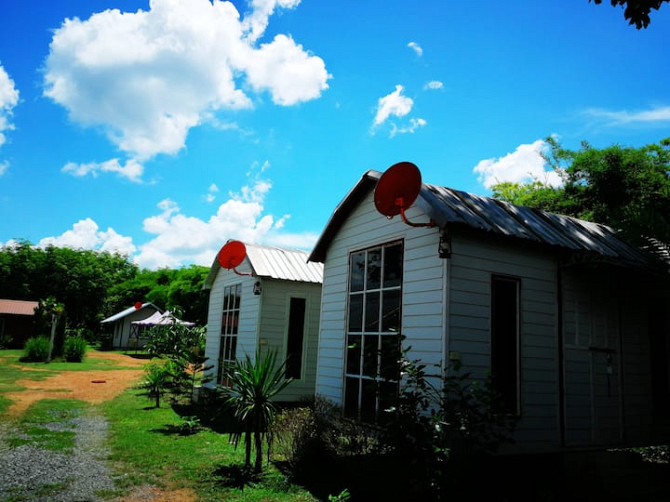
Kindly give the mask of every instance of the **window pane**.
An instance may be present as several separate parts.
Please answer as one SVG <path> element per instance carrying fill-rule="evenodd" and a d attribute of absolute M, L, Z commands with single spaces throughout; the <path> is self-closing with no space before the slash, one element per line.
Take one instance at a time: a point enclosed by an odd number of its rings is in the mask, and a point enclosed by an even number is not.
<path fill-rule="evenodd" d="M 402 278 L 402 245 L 400 244 L 391 246 L 384 248 L 384 287 L 386 288 L 400 286 Z"/>
<path fill-rule="evenodd" d="M 360 335 L 351 335 L 348 337 L 349 341 L 347 347 L 347 366 L 346 373 L 351 374 L 360 375 L 360 368 L 361 346 L 362 341 Z"/>
<path fill-rule="evenodd" d="M 400 337 L 394 335 L 392 336 L 381 336 L 380 365 L 380 376 L 385 379 L 399 381 L 400 373 L 400 364 L 399 362 L 401 353 L 400 344 Z"/>
<path fill-rule="evenodd" d="M 367 277 L 366 288 L 368 290 L 373 289 L 377 289 L 381 287 L 381 248 L 368 251 L 367 268 L 366 279 Z"/>
<path fill-rule="evenodd" d="M 362 330 L 363 298 L 363 294 L 359 294 L 350 296 L 349 301 L 349 332 L 361 332 Z"/>
<path fill-rule="evenodd" d="M 376 411 L 376 382 L 373 380 L 367 380 L 362 380 L 361 405 L 361 420 L 365 422 L 372 423 L 375 421 Z"/>
<path fill-rule="evenodd" d="M 380 330 L 379 319 L 380 314 L 379 310 L 380 304 L 380 292 L 365 293 L 365 332 L 377 332 Z"/>
<path fill-rule="evenodd" d="M 382 331 L 387 332 L 399 333 L 400 327 L 400 290 L 383 291 L 382 322 Z"/>
<path fill-rule="evenodd" d="M 351 255 L 350 282 L 350 291 L 362 291 L 364 287 L 365 259 L 365 252 L 361 252 Z"/>
<path fill-rule="evenodd" d="M 375 335 L 367 335 L 363 337 L 363 370 L 362 374 L 369 377 L 374 378 L 377 376 L 377 366 L 379 350 L 378 344 L 379 336 Z"/>
<path fill-rule="evenodd" d="M 518 405 L 518 331 L 519 309 L 518 301 L 519 281 L 502 278 L 493 278 L 492 287 L 492 307 L 491 359 L 493 383 L 496 391 L 500 393 L 503 401 L 504 411 L 516 413 Z"/>
<path fill-rule="evenodd" d="M 396 405 L 399 391 L 399 384 L 396 382 L 380 382 L 379 385 L 380 392 L 379 393 L 379 404 L 378 423 L 386 423 L 390 418 L 389 414 L 384 411 Z"/>
<path fill-rule="evenodd" d="M 358 378 L 351 378 L 347 377 L 345 381 L 345 394 L 344 413 L 346 417 L 357 419 L 358 415 L 359 380 Z"/>

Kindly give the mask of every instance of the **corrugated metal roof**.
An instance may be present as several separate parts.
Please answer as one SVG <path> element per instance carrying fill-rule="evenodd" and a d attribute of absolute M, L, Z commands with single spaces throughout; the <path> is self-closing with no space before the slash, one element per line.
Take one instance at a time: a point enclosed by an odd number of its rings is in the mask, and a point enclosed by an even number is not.
<path fill-rule="evenodd" d="M 10 300 L 8 299 L 0 299 L 0 314 L 17 315 L 22 315 L 31 316 L 35 314 L 35 309 L 39 306 L 39 302 L 35 301 Z"/>
<path fill-rule="evenodd" d="M 566 249 L 577 252 L 595 253 L 603 257 L 641 265 L 649 263 L 646 255 L 639 249 L 621 240 L 613 229 L 606 226 L 573 218 L 515 205 L 494 199 L 430 184 L 423 184 L 416 203 L 441 229 L 450 226 L 462 226 L 486 232 Z M 314 261 L 324 262 L 330 242 L 350 213 L 375 186 L 381 176 L 380 172 L 371 170 L 366 173 L 335 210 L 309 258 Z"/>
<path fill-rule="evenodd" d="M 308 262 L 308 252 L 301 250 L 289 249 L 253 244 L 245 244 L 247 253 L 246 260 L 255 276 L 290 281 L 314 283 L 322 284 L 323 272 L 323 264 L 314 262 Z M 205 281 L 204 289 L 210 289 L 221 268 L 216 257 Z"/>
<path fill-rule="evenodd" d="M 103 320 L 100 322 L 103 323 L 113 322 L 123 318 L 133 313 L 143 309 L 147 307 L 153 307 L 156 311 L 161 312 L 161 310 L 150 302 L 141 304 L 143 305 L 138 309 L 133 306 L 126 309 Z"/>

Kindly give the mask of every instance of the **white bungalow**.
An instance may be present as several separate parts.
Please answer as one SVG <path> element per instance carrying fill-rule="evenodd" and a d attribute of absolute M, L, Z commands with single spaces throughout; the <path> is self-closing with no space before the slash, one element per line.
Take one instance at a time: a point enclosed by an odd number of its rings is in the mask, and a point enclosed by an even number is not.
<path fill-rule="evenodd" d="M 246 255 L 241 264 L 233 270 L 223 269 L 216 258 L 205 281 L 204 289 L 210 290 L 206 350 L 206 354 L 216 376 L 211 385 L 223 383 L 222 376 L 224 366 L 248 354 L 253 360 L 258 347 L 263 351 L 271 349 L 277 351 L 279 361 L 287 360 L 286 375 L 294 380 L 276 399 L 280 401 L 294 401 L 314 395 L 322 272 L 323 268 L 321 263 L 307 263 L 308 252 L 247 244 Z"/>
<path fill-rule="evenodd" d="M 566 447 L 646 443 L 652 440 L 655 425 L 668 410 L 670 326 L 667 273 L 654 270 L 641 252 L 618 239 L 613 231 L 604 226 L 534 210 L 438 186 L 418 182 L 418 199 L 406 212 L 408 222 L 433 222 L 434 226 L 412 227 L 399 216 L 388 219 L 375 209 L 374 191 L 382 173 L 368 170 L 337 207 L 308 259 L 324 264 L 316 393 L 338 403 L 346 416 L 373 422 L 399 388 L 384 378 L 397 352 L 398 333 L 405 335 L 410 358 L 441 366 L 459 360 L 464 370 L 481 379 L 491 370 L 495 387 L 504 397 L 508 411 L 519 416 L 513 452 L 552 451 Z"/>
<path fill-rule="evenodd" d="M 120 348 L 124 349 L 131 348 L 136 348 L 141 346 L 140 341 L 136 335 L 137 328 L 134 322 L 138 321 L 142 321 L 154 315 L 161 315 L 162 311 L 158 307 L 151 303 L 142 303 L 138 303 L 101 321 L 103 329 L 112 333 L 112 348 Z"/>

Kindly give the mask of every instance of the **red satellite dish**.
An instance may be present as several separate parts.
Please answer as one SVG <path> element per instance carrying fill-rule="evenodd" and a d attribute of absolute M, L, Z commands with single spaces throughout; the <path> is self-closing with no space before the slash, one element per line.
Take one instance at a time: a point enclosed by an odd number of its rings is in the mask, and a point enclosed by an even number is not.
<path fill-rule="evenodd" d="M 136 302 L 134 305 L 135 309 L 139 310 L 142 307 L 142 303 L 140 302 Z"/>
<path fill-rule="evenodd" d="M 421 189 L 422 185 L 421 175 L 417 166 L 410 162 L 401 162 L 395 164 L 385 171 L 377 183 L 374 194 L 374 201 L 376 210 L 390 219 L 394 216 L 400 214 L 404 222 L 408 225 L 418 227 L 427 226 L 431 227 L 436 225 L 434 222 L 420 224 L 409 222 L 405 216 L 404 212 L 414 203 Z"/>
<path fill-rule="evenodd" d="M 218 261 L 222 268 L 229 270 L 233 270 L 237 275 L 253 275 L 251 274 L 244 274 L 237 271 L 236 267 L 240 265 L 246 256 L 246 246 L 241 241 L 230 240 L 220 250 L 217 257 Z"/>

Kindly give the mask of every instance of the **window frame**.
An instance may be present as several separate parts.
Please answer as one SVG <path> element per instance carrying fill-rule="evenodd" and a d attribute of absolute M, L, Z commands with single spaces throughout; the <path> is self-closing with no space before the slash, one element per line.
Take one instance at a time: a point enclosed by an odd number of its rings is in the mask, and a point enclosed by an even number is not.
<path fill-rule="evenodd" d="M 223 293 L 223 303 L 221 311 L 221 325 L 219 331 L 219 348 L 217 362 L 218 363 L 216 384 L 225 386 L 229 383 L 224 378 L 225 367 L 232 365 L 236 362 L 237 345 L 238 343 L 242 288 L 242 284 L 239 282 L 224 286 Z M 228 322 L 229 316 L 232 322 Z"/>
<path fill-rule="evenodd" d="M 402 297 L 404 281 L 404 264 L 405 244 L 403 238 L 350 251 L 348 258 L 345 329 L 345 337 L 342 396 L 343 412 L 345 416 L 363 422 L 379 422 L 384 420 L 380 412 L 398 396 L 400 385 L 400 369 L 399 360 L 401 353 L 400 341 L 402 330 Z M 378 277 L 369 284 L 371 276 L 378 275 L 370 267 L 374 259 L 373 253 L 379 253 Z M 355 260 L 359 259 L 363 255 L 363 273 L 354 275 Z M 388 279 L 385 274 L 394 271 L 386 268 L 387 259 L 395 259 L 397 268 Z M 388 256 L 388 250 L 399 246 L 398 256 Z M 385 309 L 389 304 L 396 314 Z M 390 318 L 389 325 L 385 325 L 385 318 Z M 376 317 L 372 320 L 368 318 L 371 313 Z M 368 349 L 368 343 L 372 341 L 372 349 Z M 369 408 L 372 400 L 375 408 Z M 385 358 L 383 349 L 387 350 Z"/>
<path fill-rule="evenodd" d="M 491 304 L 490 311 L 491 317 L 490 340 L 490 365 L 493 388 L 500 398 L 499 412 L 519 416 L 521 408 L 521 317 L 522 311 L 521 304 L 522 278 L 511 276 L 493 274 L 491 278 Z M 515 288 L 514 303 L 514 313 L 502 318 L 501 323 L 508 323 L 513 315 L 514 327 L 512 336 L 505 332 L 510 326 L 501 326 L 497 321 L 502 317 L 497 309 L 506 307 L 502 302 L 498 303 L 497 298 L 501 296 L 502 291 L 497 290 L 497 285 L 502 283 L 513 284 Z M 512 351 L 508 348 L 500 349 L 500 342 L 509 342 L 511 338 L 514 342 L 513 350 L 514 356 L 513 377 L 506 373 L 502 379 L 499 375 L 501 371 L 510 372 L 509 355 Z M 513 385 L 509 384 L 513 380 Z"/>
<path fill-rule="evenodd" d="M 289 295 L 288 300 L 288 321 L 286 325 L 285 346 L 286 363 L 285 372 L 285 378 L 291 378 L 295 381 L 299 381 L 303 379 L 305 370 L 305 346 L 307 338 L 307 332 L 308 312 L 309 304 L 308 300 L 305 296 L 295 295 Z M 304 305 L 302 318 L 300 347 L 300 356 L 299 373 L 297 377 L 293 377 L 288 374 L 292 367 L 289 365 L 289 358 L 292 354 L 289 352 L 291 348 L 290 339 L 292 334 L 291 323 L 292 306 L 294 300 L 302 300 Z"/>

